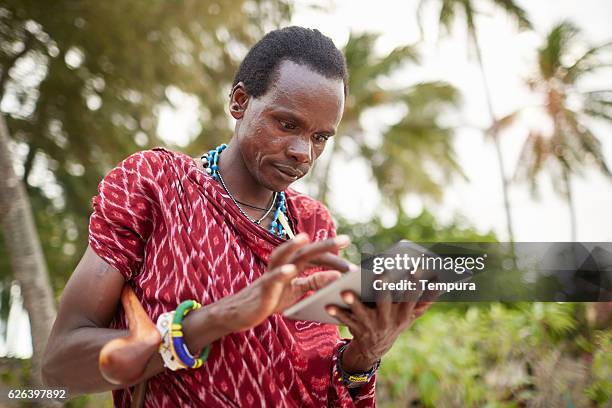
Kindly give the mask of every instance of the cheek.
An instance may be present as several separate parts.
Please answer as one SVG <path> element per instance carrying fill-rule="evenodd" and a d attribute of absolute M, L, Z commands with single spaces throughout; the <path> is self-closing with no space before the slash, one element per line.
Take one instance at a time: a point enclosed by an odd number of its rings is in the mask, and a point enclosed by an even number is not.
<path fill-rule="evenodd" d="M 243 155 L 246 160 L 254 165 L 253 170 L 259 173 L 267 163 L 275 160 L 270 160 L 271 157 L 275 159 L 283 149 L 283 140 L 272 132 L 274 130 L 262 124 L 257 124 L 251 128 L 251 133 L 245 136 L 241 143 L 243 147 Z"/>

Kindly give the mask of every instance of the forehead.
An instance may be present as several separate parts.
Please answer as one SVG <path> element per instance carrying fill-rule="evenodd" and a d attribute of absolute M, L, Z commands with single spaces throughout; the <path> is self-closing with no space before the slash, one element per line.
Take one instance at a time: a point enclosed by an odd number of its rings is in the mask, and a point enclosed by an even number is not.
<path fill-rule="evenodd" d="M 293 110 L 298 110 L 305 114 L 314 114 L 326 117 L 334 123 L 339 122 L 344 106 L 344 85 L 341 78 L 328 78 L 320 74 L 307 65 L 299 64 L 292 61 L 283 61 L 279 66 L 267 92 L 262 97 L 266 103 L 275 106 L 280 105 L 285 108 Z"/>

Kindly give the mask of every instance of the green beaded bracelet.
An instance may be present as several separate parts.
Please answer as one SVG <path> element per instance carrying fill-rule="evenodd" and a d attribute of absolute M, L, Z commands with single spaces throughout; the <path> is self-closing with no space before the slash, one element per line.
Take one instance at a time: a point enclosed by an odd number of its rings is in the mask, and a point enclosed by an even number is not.
<path fill-rule="evenodd" d="M 174 349 L 177 356 L 186 367 L 197 368 L 201 366 L 208 357 L 210 350 L 210 345 L 207 345 L 201 352 L 199 358 L 194 358 L 189 352 L 183 340 L 182 321 L 185 316 L 192 311 L 200 308 L 202 306 L 199 303 L 193 300 L 188 300 L 181 303 L 176 309 L 170 332 Z"/>

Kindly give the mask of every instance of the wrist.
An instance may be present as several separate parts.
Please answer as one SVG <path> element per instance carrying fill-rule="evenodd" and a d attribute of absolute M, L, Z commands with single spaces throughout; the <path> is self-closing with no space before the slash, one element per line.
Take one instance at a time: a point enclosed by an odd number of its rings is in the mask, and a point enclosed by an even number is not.
<path fill-rule="evenodd" d="M 183 322 L 184 339 L 189 350 L 199 350 L 208 345 L 232 332 L 227 326 L 228 318 L 222 314 L 218 307 L 214 304 L 205 305 L 200 309 L 188 315 Z"/>
<path fill-rule="evenodd" d="M 363 362 L 363 365 L 358 365 L 353 368 L 349 367 L 349 368 L 344 367 L 342 363 L 344 356 L 344 354 L 347 350 L 350 343 L 340 346 L 338 353 L 338 358 L 336 363 L 337 367 L 337 372 L 336 374 L 347 389 L 354 389 L 359 388 L 370 382 L 375 375 L 380 365 L 380 360 L 376 360 L 373 365 L 366 369 L 362 368 L 369 366 L 366 362 L 368 359 L 358 355 Z"/>
<path fill-rule="evenodd" d="M 342 355 L 340 363 L 344 371 L 351 373 L 368 371 L 372 369 L 380 359 L 370 353 L 367 354 L 361 351 L 352 340 L 346 347 Z"/>

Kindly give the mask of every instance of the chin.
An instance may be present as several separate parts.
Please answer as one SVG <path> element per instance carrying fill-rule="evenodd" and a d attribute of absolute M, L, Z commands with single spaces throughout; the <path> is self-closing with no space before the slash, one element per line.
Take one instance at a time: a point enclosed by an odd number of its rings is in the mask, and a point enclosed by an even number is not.
<path fill-rule="evenodd" d="M 290 181 L 278 176 L 277 172 L 272 168 L 267 172 L 260 172 L 257 178 L 256 178 L 260 185 L 264 186 L 268 190 L 279 192 L 283 191 L 293 184 L 297 180 L 293 181 Z"/>
<path fill-rule="evenodd" d="M 292 183 L 290 183 L 274 181 L 275 182 L 269 182 L 265 184 L 261 184 L 268 189 L 272 191 L 280 192 L 285 190 L 289 187 L 290 187 Z"/>

